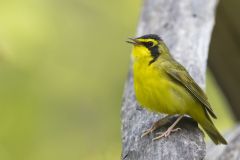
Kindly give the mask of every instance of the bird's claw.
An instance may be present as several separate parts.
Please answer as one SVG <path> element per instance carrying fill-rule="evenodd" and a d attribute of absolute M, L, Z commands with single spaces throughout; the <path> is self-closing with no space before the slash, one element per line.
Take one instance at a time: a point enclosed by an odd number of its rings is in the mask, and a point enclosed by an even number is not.
<path fill-rule="evenodd" d="M 156 128 L 152 126 L 152 127 L 143 132 L 143 135 L 142 133 L 141 138 L 143 138 L 143 137 L 148 135 L 153 132 Z"/>
<path fill-rule="evenodd" d="M 160 132 L 156 134 L 160 136 L 158 136 L 152 139 L 154 141 L 155 141 L 164 137 L 168 137 L 170 134 L 178 131 L 182 129 L 181 128 L 177 128 L 173 129 L 172 128 L 168 128 L 167 131 L 163 132 Z"/>

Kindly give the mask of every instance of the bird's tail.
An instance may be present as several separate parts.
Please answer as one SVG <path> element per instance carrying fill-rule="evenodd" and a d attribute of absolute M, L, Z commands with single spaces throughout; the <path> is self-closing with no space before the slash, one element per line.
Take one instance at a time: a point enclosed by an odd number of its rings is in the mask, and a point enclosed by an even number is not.
<path fill-rule="evenodd" d="M 208 113 L 205 112 L 206 118 L 202 119 L 199 121 L 198 121 L 202 127 L 206 132 L 208 135 L 212 140 L 215 144 L 227 144 L 227 142 L 224 138 L 219 132 L 212 122 L 210 117 L 209 117 Z"/>

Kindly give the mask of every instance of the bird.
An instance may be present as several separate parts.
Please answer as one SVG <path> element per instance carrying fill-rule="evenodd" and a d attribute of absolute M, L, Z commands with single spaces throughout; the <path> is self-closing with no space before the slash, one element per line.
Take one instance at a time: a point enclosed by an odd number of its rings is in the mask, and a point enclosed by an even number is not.
<path fill-rule="evenodd" d="M 227 144 L 227 142 L 217 129 L 214 124 L 211 118 L 217 118 L 211 106 L 205 93 L 194 80 L 183 66 L 172 57 L 168 48 L 164 41 L 156 34 L 149 34 L 134 38 L 130 38 L 126 41 L 134 46 L 131 55 L 133 62 L 133 84 L 137 102 L 143 107 L 153 112 L 167 114 L 166 117 L 156 122 L 147 130 L 141 135 L 143 137 L 151 133 L 161 126 L 170 116 L 177 115 L 179 116 L 176 120 L 167 130 L 152 140 L 157 140 L 164 137 L 168 137 L 172 133 L 181 130 L 181 128 L 175 128 L 177 124 L 186 114 L 198 122 L 215 144 Z"/>

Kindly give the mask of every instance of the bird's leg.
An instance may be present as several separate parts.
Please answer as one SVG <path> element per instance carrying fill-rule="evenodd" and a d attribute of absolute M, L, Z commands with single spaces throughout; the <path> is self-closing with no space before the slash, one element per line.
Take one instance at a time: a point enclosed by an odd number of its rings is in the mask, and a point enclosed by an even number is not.
<path fill-rule="evenodd" d="M 151 127 L 145 131 L 144 132 L 141 136 L 142 137 L 143 137 L 150 134 L 151 133 L 160 127 L 168 123 L 169 123 L 169 117 L 173 116 L 172 115 L 168 115 L 164 117 L 165 118 L 160 119 L 154 123 L 153 123 Z"/>
<path fill-rule="evenodd" d="M 167 129 L 168 130 L 162 133 L 161 132 L 156 134 L 160 134 L 160 135 L 152 139 L 154 141 L 160 139 L 160 138 L 169 136 L 172 132 L 175 132 L 182 129 L 180 128 L 175 128 L 174 130 L 174 128 L 177 124 L 183 117 L 185 115 L 183 115 L 179 116 L 176 120 L 176 121 Z"/>

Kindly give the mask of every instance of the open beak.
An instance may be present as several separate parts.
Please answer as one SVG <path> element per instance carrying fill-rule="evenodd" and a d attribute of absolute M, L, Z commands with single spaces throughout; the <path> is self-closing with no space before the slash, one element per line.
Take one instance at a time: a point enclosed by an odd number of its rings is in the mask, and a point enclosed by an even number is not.
<path fill-rule="evenodd" d="M 130 39 L 125 42 L 135 45 L 139 45 L 140 43 L 137 39 L 131 38 L 127 38 Z"/>

